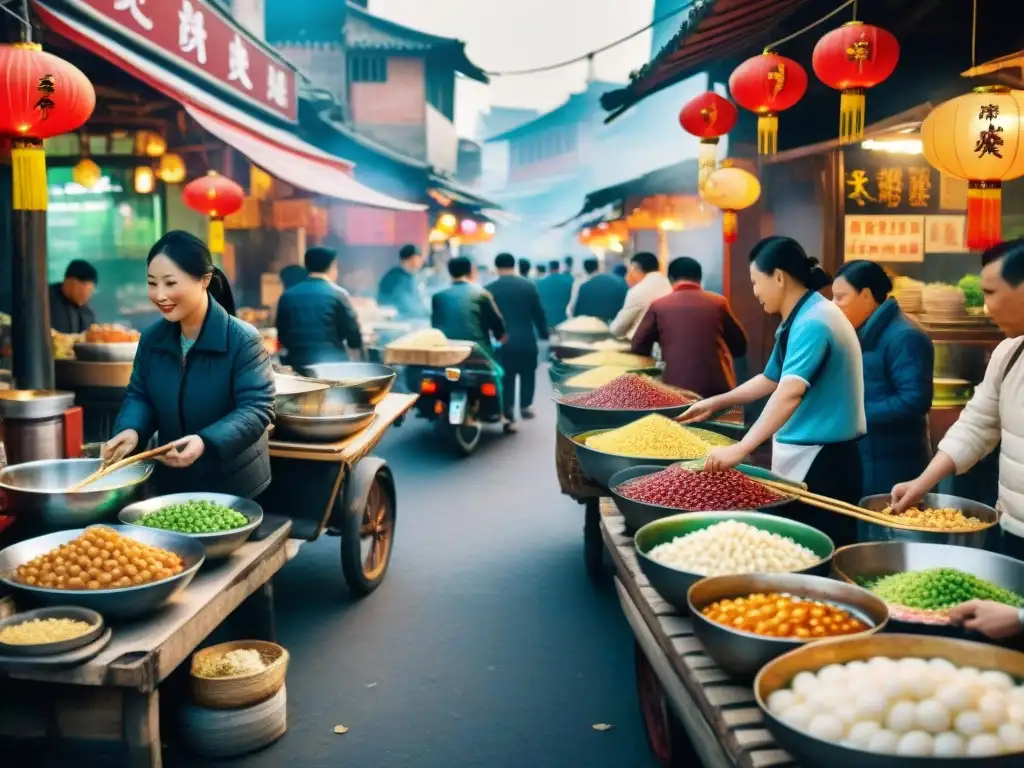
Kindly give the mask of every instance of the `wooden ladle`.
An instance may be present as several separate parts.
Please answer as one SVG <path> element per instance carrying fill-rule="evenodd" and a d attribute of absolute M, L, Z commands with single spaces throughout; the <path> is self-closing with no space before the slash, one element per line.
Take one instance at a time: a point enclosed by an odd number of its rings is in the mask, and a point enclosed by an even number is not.
<path fill-rule="evenodd" d="M 97 471 L 66 489 L 65 493 L 80 492 L 83 488 L 112 473 L 127 467 L 168 453 L 176 447 L 176 443 L 170 443 L 126 458 L 102 467 Z"/>

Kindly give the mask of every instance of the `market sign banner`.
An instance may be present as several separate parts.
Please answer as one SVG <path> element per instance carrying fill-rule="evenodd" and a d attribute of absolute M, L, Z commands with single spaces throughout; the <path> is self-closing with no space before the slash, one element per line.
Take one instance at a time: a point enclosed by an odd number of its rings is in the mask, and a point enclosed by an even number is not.
<path fill-rule="evenodd" d="M 938 215 L 925 217 L 925 253 L 969 253 L 966 241 L 966 217 L 962 215 Z"/>
<path fill-rule="evenodd" d="M 960 196 L 948 185 L 948 179 L 928 164 L 921 155 L 897 154 L 856 148 L 844 150 L 843 194 L 846 214 L 901 214 L 912 215 L 935 214 L 945 211 L 962 212 L 966 206 L 966 195 Z"/>
<path fill-rule="evenodd" d="M 294 68 L 215 9 L 208 0 L 73 0 L 73 4 L 92 17 L 137 40 L 145 47 L 199 74 L 202 78 L 280 118 L 293 122 L 297 120 L 296 74 Z"/>
<path fill-rule="evenodd" d="M 844 260 L 864 259 L 881 262 L 920 262 L 924 261 L 926 217 L 922 215 L 846 215 L 844 223 Z"/>

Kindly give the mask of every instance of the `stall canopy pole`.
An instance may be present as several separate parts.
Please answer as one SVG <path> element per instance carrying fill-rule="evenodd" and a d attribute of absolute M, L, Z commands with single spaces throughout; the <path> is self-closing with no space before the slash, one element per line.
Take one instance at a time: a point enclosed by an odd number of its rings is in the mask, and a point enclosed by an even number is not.
<path fill-rule="evenodd" d="M 13 263 L 12 268 L 12 335 L 13 375 L 15 386 L 21 389 L 54 389 L 55 382 L 47 276 L 46 216 L 47 192 L 45 155 L 41 139 L 15 140 L 12 149 L 12 174 L 14 186 L 12 192 Z M 32 43 L 32 28 L 27 24 L 21 27 L 22 41 Z M 23 18 L 28 19 L 28 1 L 21 2 Z"/>

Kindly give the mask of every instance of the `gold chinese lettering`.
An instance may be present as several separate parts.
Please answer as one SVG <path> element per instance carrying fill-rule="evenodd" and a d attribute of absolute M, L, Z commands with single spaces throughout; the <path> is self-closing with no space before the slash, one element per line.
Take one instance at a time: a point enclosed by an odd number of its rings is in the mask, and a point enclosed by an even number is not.
<path fill-rule="evenodd" d="M 773 69 L 769 71 L 767 76 L 772 88 L 772 97 L 774 98 L 778 96 L 785 86 L 786 78 L 785 66 L 783 62 L 779 61 Z"/>
<path fill-rule="evenodd" d="M 889 208 L 898 208 L 903 201 L 903 168 L 881 168 L 876 175 L 877 190 L 879 203 Z"/>
<path fill-rule="evenodd" d="M 878 202 L 875 198 L 871 196 L 867 188 L 869 178 L 865 170 L 858 169 L 849 172 L 846 184 L 851 190 L 847 196 L 848 199 L 855 201 L 858 206 L 865 207 L 865 201 Z"/>
<path fill-rule="evenodd" d="M 930 201 L 932 185 L 931 178 L 931 169 L 926 167 L 913 167 L 908 169 L 908 202 L 911 207 L 927 207 Z"/>
<path fill-rule="evenodd" d="M 863 33 L 860 39 L 850 44 L 846 50 L 847 59 L 852 62 L 856 62 L 858 67 L 858 71 L 862 71 L 864 63 L 870 59 L 871 55 L 871 45 Z"/>
<path fill-rule="evenodd" d="M 700 113 L 702 119 L 706 126 L 711 127 L 714 125 L 717 120 L 718 114 L 717 108 L 713 105 L 711 105 L 702 109 Z"/>

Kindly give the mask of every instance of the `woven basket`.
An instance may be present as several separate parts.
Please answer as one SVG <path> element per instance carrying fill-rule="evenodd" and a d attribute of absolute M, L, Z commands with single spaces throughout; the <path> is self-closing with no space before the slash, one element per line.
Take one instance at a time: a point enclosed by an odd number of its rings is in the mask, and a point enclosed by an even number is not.
<path fill-rule="evenodd" d="M 236 709 L 250 706 L 271 698 L 283 687 L 289 661 L 289 654 L 283 647 L 271 642 L 251 640 L 223 643 L 200 650 L 193 655 L 190 673 L 191 687 L 194 701 L 201 706 L 213 709 Z M 200 661 L 208 656 L 242 649 L 256 649 L 268 665 L 266 669 L 249 675 L 221 678 L 208 678 L 197 676 L 195 672 Z"/>
<path fill-rule="evenodd" d="M 586 478 L 581 469 L 578 462 L 574 445 L 571 440 L 560 431 L 556 429 L 556 469 L 561 492 L 579 501 L 587 499 L 600 497 L 606 494 L 603 490 Z"/>

